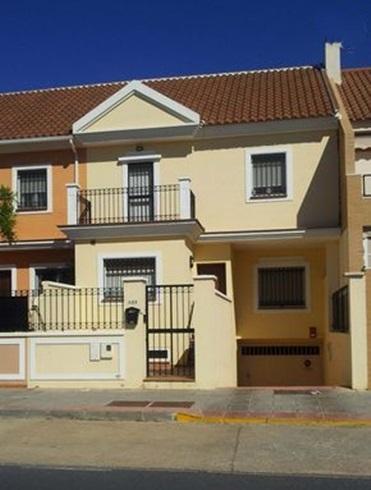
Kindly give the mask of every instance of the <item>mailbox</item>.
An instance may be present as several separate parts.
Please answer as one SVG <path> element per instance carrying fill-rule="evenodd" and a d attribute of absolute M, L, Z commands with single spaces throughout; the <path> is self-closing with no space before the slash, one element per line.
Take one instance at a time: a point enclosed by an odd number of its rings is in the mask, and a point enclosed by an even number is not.
<path fill-rule="evenodd" d="M 125 322 L 127 326 L 134 327 L 137 325 L 140 311 L 138 308 L 134 307 L 130 307 L 125 309 Z"/>

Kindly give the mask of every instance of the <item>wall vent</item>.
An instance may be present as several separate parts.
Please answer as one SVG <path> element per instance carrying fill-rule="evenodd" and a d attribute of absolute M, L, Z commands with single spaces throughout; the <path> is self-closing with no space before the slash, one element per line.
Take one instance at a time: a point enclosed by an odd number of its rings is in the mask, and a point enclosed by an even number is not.
<path fill-rule="evenodd" d="M 294 345 L 289 346 L 279 345 L 255 345 L 253 346 L 245 345 L 241 347 L 241 355 L 246 356 L 320 356 L 320 346 Z"/>

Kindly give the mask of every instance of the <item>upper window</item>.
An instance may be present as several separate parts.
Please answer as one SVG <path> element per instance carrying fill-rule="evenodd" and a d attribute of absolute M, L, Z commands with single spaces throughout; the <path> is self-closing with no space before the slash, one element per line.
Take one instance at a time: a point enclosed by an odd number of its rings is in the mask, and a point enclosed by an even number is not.
<path fill-rule="evenodd" d="M 267 149 L 249 149 L 247 153 L 247 165 L 246 169 L 247 185 L 247 200 L 269 200 L 286 199 L 291 198 L 292 191 L 291 188 L 291 161 L 289 151 L 286 149 L 276 151 Z"/>
<path fill-rule="evenodd" d="M 147 285 L 155 285 L 156 279 L 156 259 L 153 257 L 137 257 L 135 258 L 109 258 L 103 260 L 104 274 L 103 284 L 104 290 L 104 295 L 105 299 L 118 300 L 122 300 L 122 283 L 124 278 L 131 277 L 143 277 L 147 279 Z"/>
<path fill-rule="evenodd" d="M 305 266 L 287 266 L 283 267 L 258 267 L 258 309 L 302 309 L 306 308 L 306 271 Z"/>
<path fill-rule="evenodd" d="M 47 211 L 49 207 L 49 198 L 48 167 L 36 168 L 16 168 L 16 201 L 17 211 Z"/>

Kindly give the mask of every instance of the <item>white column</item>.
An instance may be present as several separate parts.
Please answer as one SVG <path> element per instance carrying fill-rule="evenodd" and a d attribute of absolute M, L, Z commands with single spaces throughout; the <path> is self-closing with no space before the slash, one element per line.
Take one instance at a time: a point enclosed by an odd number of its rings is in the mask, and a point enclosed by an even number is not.
<path fill-rule="evenodd" d="M 78 224 L 78 192 L 80 188 L 79 184 L 72 183 L 70 184 L 66 184 L 67 192 L 67 225 L 74 225 Z"/>
<path fill-rule="evenodd" d="M 349 281 L 349 306 L 350 328 L 351 356 L 351 381 L 353 389 L 367 389 L 368 385 L 368 370 L 367 347 L 367 324 L 366 301 L 366 281 L 364 273 L 360 272 L 353 273 L 351 272 L 345 274 Z"/>
<path fill-rule="evenodd" d="M 133 327 L 125 326 L 125 337 L 124 341 L 125 349 L 125 387 L 135 388 L 139 388 L 143 386 L 143 382 L 146 376 L 146 343 L 145 330 L 146 298 L 146 286 L 147 282 L 146 278 L 135 277 L 124 279 L 123 283 L 124 297 L 124 313 L 126 308 L 133 307 L 138 308 L 140 311 L 137 325 Z"/>
<path fill-rule="evenodd" d="M 179 199 L 180 219 L 191 219 L 191 188 L 190 190 L 191 179 L 187 177 L 182 177 L 178 179 L 180 192 L 179 193 Z"/>

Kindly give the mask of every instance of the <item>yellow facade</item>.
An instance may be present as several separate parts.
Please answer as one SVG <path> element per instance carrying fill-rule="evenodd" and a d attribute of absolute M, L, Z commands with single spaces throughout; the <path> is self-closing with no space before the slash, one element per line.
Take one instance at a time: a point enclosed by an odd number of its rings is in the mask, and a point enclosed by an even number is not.
<path fill-rule="evenodd" d="M 160 127 L 179 125 L 183 123 L 180 119 L 144 100 L 140 97 L 136 95 L 132 95 L 126 99 L 96 121 L 87 127 L 89 132 L 99 132 L 103 131 L 127 129 L 137 128 Z"/>
<path fill-rule="evenodd" d="M 179 178 L 185 176 L 191 178 L 191 186 L 196 198 L 197 217 L 207 231 L 259 230 L 325 227 L 337 227 L 339 218 L 338 170 L 336 131 L 314 132 L 305 134 L 294 134 L 231 138 L 194 142 L 152 143 L 143 145 L 144 151 L 162 156 L 158 164 L 158 178 L 157 185 L 176 184 Z M 288 149 L 292 152 L 293 166 L 293 199 L 267 202 L 246 201 L 246 156 L 249 149 L 257 147 L 282 148 Z M 87 184 L 88 188 L 112 188 L 125 186 L 123 165 L 117 160 L 121 157 L 135 153 L 136 145 L 89 148 L 87 154 L 88 163 Z"/>

